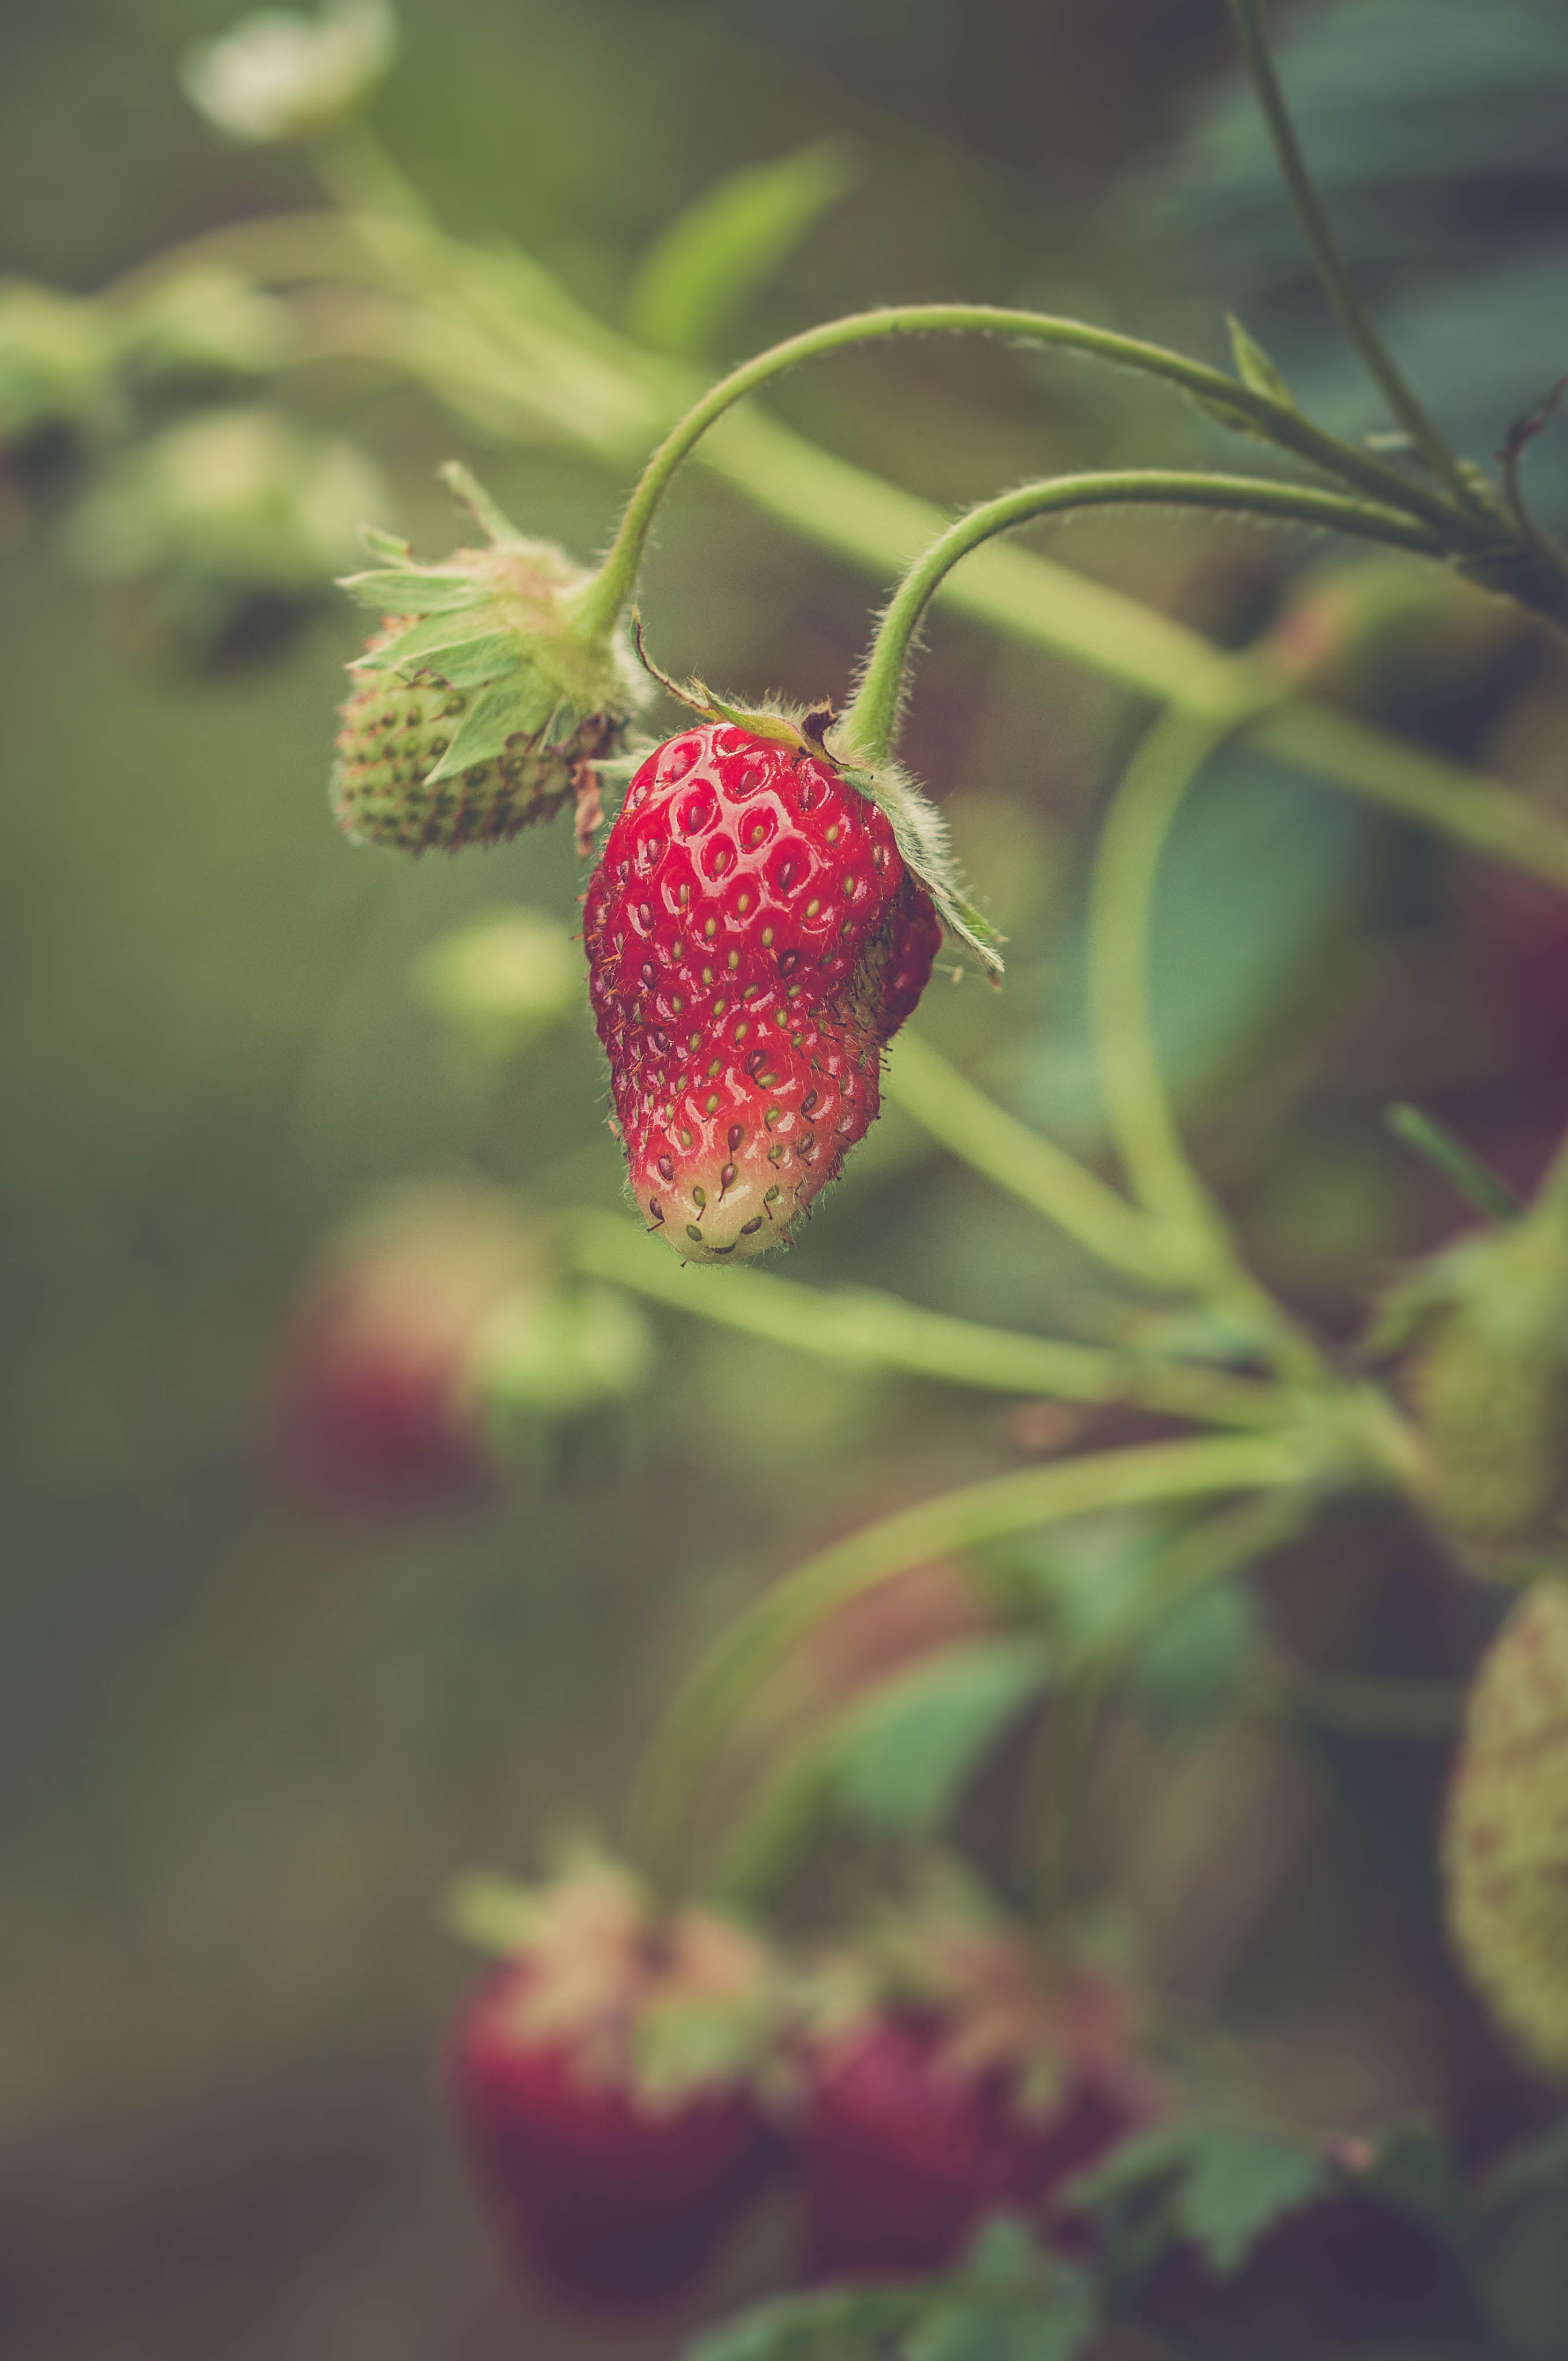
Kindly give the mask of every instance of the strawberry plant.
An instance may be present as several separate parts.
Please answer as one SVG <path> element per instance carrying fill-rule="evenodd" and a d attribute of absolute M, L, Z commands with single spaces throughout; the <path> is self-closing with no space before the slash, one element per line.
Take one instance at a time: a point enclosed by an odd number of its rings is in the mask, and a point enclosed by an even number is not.
<path fill-rule="evenodd" d="M 1168 2361 L 1245 2351 L 1413 2361 L 1542 2361 L 1568 2347 L 1568 1146 L 1534 1159 L 1523 1182 L 1391 1087 L 1381 1111 L 1441 1208 L 1437 1231 L 1352 1305 L 1314 1301 L 1235 1219 L 1176 1088 L 1159 939 L 1183 833 L 1244 756 L 1460 849 L 1483 878 L 1463 920 L 1543 1093 L 1560 1045 L 1568 835 L 1562 807 L 1385 725 L 1424 663 L 1484 696 L 1520 644 L 1551 649 L 1568 627 L 1568 555 L 1526 496 L 1526 461 L 1563 389 L 1517 388 L 1493 468 L 1454 448 L 1357 291 L 1287 101 L 1256 0 L 1232 0 L 1234 30 L 1306 253 L 1381 424 L 1368 436 L 1319 420 L 1239 322 L 1231 363 L 1038 310 L 955 302 L 908 303 L 830 319 L 707 383 L 693 354 L 736 291 L 760 280 L 841 184 L 821 150 L 741 172 L 661 246 L 622 333 L 589 315 L 543 268 L 448 233 L 372 138 L 363 113 L 393 53 L 379 0 L 247 22 L 189 62 L 192 101 L 225 136 L 316 158 L 334 203 L 282 225 L 240 223 L 171 254 L 99 300 L 0 290 L 0 433 L 16 457 L 72 438 L 101 467 L 71 531 L 90 571 L 159 579 L 170 617 L 209 653 L 257 600 L 304 601 L 336 577 L 370 611 L 370 636 L 347 665 L 330 814 L 368 860 L 526 850 L 568 813 L 579 863 L 580 988 L 559 926 L 506 910 L 426 951 L 412 978 L 466 1053 L 492 1074 L 525 1068 L 553 1028 L 592 1012 L 626 1200 L 598 1202 L 569 1162 L 528 1206 L 472 1179 L 405 1201 L 346 1233 L 307 1282 L 267 1393 L 270 1457 L 284 1489 L 320 1512 L 469 1508 L 505 1490 L 510 1469 L 577 1448 L 595 1473 L 616 1420 L 655 1377 L 645 1311 L 736 1334 L 855 1379 L 896 1375 L 1013 1403 L 1014 1464 L 907 1480 L 880 1511 L 838 1532 L 706 1635 L 654 1730 L 617 1836 L 541 1887 L 464 1884 L 458 1930 L 494 1956 L 460 2009 L 447 2082 L 479 2200 L 519 2279 L 588 2308 L 699 2304 L 733 2233 L 771 2205 L 758 2301 L 694 2333 L 693 2361 Z M 1139 1874 L 1200 1951 L 1223 1912 L 1275 1873 L 1255 1821 L 1300 1815 L 1309 1761 L 1448 1949 L 1423 1964 L 1463 2039 L 1486 2049 L 1508 2103 L 1467 2121 L 1460 2065 L 1387 2106 L 1262 2097 L 1243 2069 L 1245 1994 L 1195 2000 L 1128 1933 Z M 921 631 L 949 610 L 1130 693 L 1131 746 L 1086 851 L 1081 926 L 1073 945 L 1086 1079 L 1078 1122 L 1029 1120 L 1033 1029 L 1008 1036 L 1006 946 L 987 906 L 1005 901 L 1014 846 L 962 870 L 944 817 L 899 755 Z M 977 338 L 1128 373 L 1238 442 L 1250 461 L 1058 471 L 981 500 L 954 519 L 815 446 L 750 400 L 809 362 L 917 338 Z M 625 475 L 641 467 L 593 566 L 519 528 L 460 462 L 443 470 L 483 545 L 420 559 L 367 512 L 370 561 L 343 576 L 342 509 L 382 478 L 285 414 L 291 376 L 373 359 L 455 423 L 520 441 L 540 424 Z M 645 560 L 663 504 L 688 463 L 876 581 L 884 602 L 809 703 L 773 699 L 763 683 L 677 681 L 653 660 L 663 645 Z M 838 1221 L 872 1172 L 883 1103 L 1069 1257 L 1073 1280 L 1043 1301 L 1022 1276 L 1002 1289 L 1008 1318 L 744 1267 Z M 1095 510 L 1262 522 L 1377 553 L 1364 573 L 1309 594 L 1231 651 L 1125 594 L 1003 542 L 1045 521 Z M 1137 1852 L 1174 1791 L 1211 1778 L 1190 1810 L 1223 1848 L 1234 1814 L 1236 1887 L 1223 1901 L 1179 1844 Z M 921 1027 L 936 976 L 984 978 L 992 1049 L 948 1060 Z M 275 381 L 278 405 L 125 425 L 149 384 Z M 1407 1624 L 1433 1647 L 1388 1645 L 1379 1620 L 1404 1552 L 1425 1582 Z M 1209 906 L 1223 944 L 1274 921 Z M 785 1387 L 749 1405 L 757 1427 L 781 1417 Z"/>

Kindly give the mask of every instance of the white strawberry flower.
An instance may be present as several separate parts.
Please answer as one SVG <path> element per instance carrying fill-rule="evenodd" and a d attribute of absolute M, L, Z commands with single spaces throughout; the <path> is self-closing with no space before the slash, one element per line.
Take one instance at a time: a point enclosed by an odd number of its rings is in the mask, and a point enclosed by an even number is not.
<path fill-rule="evenodd" d="M 189 50 L 181 64 L 181 82 L 192 103 L 220 130 L 248 145 L 311 137 L 352 114 L 389 65 L 396 48 L 396 20 L 387 0 L 334 0 L 316 20 L 283 10 L 266 10 L 240 20 L 224 37 Z"/>

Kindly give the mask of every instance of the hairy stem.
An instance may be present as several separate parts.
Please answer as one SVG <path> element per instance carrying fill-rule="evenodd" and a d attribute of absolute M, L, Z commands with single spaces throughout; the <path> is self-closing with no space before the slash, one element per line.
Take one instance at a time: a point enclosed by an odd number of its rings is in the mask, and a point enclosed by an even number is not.
<path fill-rule="evenodd" d="M 696 391 L 689 373 L 606 329 L 525 256 L 494 255 L 440 239 L 446 307 L 387 305 L 409 314 L 401 332 L 371 336 L 353 307 L 334 306 L 302 341 L 301 363 L 317 368 L 335 357 L 334 322 L 345 319 L 345 358 L 375 357 L 416 376 L 463 415 L 480 414 L 487 433 L 527 441 L 547 427 L 609 467 L 624 466 Z M 1568 828 L 1515 791 L 1305 698 L 1291 698 L 1263 717 L 1255 731 L 1271 754 L 1344 791 L 1422 820 L 1471 849 L 1568 888 Z M 981 549 L 941 591 L 954 609 L 1018 642 L 1076 662 L 1136 695 L 1179 701 L 1195 672 L 1217 662 L 1213 648 L 1175 620 L 1038 554 L 1000 544 Z M 814 445 L 777 420 L 755 411 L 727 414 L 695 456 L 761 512 L 824 552 L 885 580 L 941 533 L 948 521 L 932 504 Z M 334 214 L 298 214 L 235 224 L 188 241 L 115 283 L 107 300 L 125 307 L 181 271 L 223 263 L 275 284 L 387 280 L 399 274 L 354 223 Z M 1244 409 L 1258 398 L 1220 377 Z M 476 288 L 474 317 L 456 318 Z M 1433 500 L 1437 517 L 1454 513 Z"/>
<path fill-rule="evenodd" d="M 1264 27 L 1263 0 L 1230 0 L 1235 28 L 1290 202 L 1321 283 L 1341 327 L 1432 476 L 1461 507 L 1475 513 L 1478 504 L 1476 490 L 1393 359 L 1357 294 L 1321 203 L 1287 105 Z"/>
<path fill-rule="evenodd" d="M 949 571 L 989 539 L 1046 516 L 1104 505 L 1179 506 L 1251 515 L 1340 532 L 1432 557 L 1443 555 L 1443 541 L 1431 529 L 1395 511 L 1340 494 L 1266 480 L 1181 470 L 1121 470 L 1063 477 L 1026 486 L 977 507 L 952 523 L 905 575 L 879 625 L 855 698 L 839 726 L 839 743 L 872 763 L 887 759 L 896 734 L 905 668 L 924 611 Z"/>
<path fill-rule="evenodd" d="M 1452 537 L 1456 521 L 1448 504 L 1367 455 L 1313 426 L 1293 408 L 1220 371 L 1157 346 L 1070 320 L 997 307 L 949 304 L 909 306 L 850 315 L 805 332 L 745 362 L 709 390 L 672 430 L 648 464 L 632 495 L 601 571 L 584 595 L 581 611 L 589 621 L 609 629 L 632 595 L 652 519 L 668 485 L 706 432 L 734 404 L 772 379 L 817 356 L 883 338 L 939 334 L 975 334 L 1060 347 L 1163 379 L 1201 401 L 1218 405 L 1286 449 L 1405 515 L 1424 519 L 1443 537 Z"/>

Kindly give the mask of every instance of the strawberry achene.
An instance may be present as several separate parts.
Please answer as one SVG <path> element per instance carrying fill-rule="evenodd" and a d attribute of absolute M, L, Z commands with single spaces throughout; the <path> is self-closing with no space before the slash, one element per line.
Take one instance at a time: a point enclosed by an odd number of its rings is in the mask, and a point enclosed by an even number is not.
<path fill-rule="evenodd" d="M 649 1225 L 691 1260 L 745 1258 L 778 1243 L 837 1171 L 879 1111 L 881 1051 L 919 1000 L 941 937 L 933 902 L 902 862 L 891 823 L 879 805 L 810 748 L 724 721 L 689 729 L 657 750 L 635 774 L 584 905 L 590 992 L 635 1195 Z"/>

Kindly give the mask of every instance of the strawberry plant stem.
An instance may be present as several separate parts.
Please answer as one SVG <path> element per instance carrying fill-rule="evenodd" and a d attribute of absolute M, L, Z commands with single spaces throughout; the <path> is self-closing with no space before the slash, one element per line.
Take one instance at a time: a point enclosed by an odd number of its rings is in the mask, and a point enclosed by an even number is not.
<path fill-rule="evenodd" d="M 1311 425 L 1292 404 L 1162 346 L 1070 320 L 997 307 L 952 304 L 900 307 L 847 316 L 804 332 L 742 364 L 707 392 L 672 430 L 643 470 L 601 571 L 584 592 L 580 614 L 609 631 L 631 599 L 654 513 L 671 481 L 709 427 L 738 401 L 777 375 L 819 355 L 882 338 L 939 334 L 976 334 L 1068 349 L 1163 379 L 1184 392 L 1387 506 L 1394 514 L 1427 521 L 1445 545 L 1457 532 L 1462 542 L 1487 547 L 1500 537 L 1495 519 L 1478 537 L 1445 500 L 1365 454 Z"/>
<path fill-rule="evenodd" d="M 1300 1530 L 1308 1522 L 1311 1504 L 1303 1494 L 1265 1494 L 1190 1524 L 1162 1554 L 1147 1585 L 1141 1588 L 1111 1629 L 1094 1633 L 1077 1658 L 1061 1667 L 1059 1708 L 1042 1724 L 1020 1785 L 1015 1811 L 1019 1853 L 1032 1873 L 1037 1905 L 1047 1916 L 1065 1901 L 1073 1872 L 1073 1839 L 1096 1730 L 1115 1682 L 1139 1647 L 1168 1617 L 1204 1590 L 1248 1567 Z"/>
<path fill-rule="evenodd" d="M 924 1038 L 905 1030 L 894 1045 L 884 1074 L 883 1096 L 908 1115 L 943 1146 L 1074 1238 L 1102 1261 L 1157 1288 L 1181 1284 L 1170 1246 L 1157 1226 L 1081 1164 L 994 1103 Z"/>
<path fill-rule="evenodd" d="M 1237 1429 L 1277 1430 L 1289 1415 L 1289 1400 L 1273 1386 L 1212 1369 L 1126 1356 L 1068 1341 L 1018 1334 L 925 1310 L 869 1290 L 819 1290 L 755 1271 L 720 1273 L 716 1280 L 675 1262 L 663 1246 L 649 1247 L 620 1216 L 589 1213 L 572 1216 L 560 1231 L 565 1254 L 576 1271 L 622 1286 L 667 1306 L 772 1343 L 863 1367 L 893 1369 L 949 1384 L 1080 1402 L 1128 1402 L 1151 1411 Z"/>
<path fill-rule="evenodd" d="M 1321 283 L 1341 327 L 1428 469 L 1461 509 L 1494 519 L 1491 507 L 1468 477 L 1393 359 L 1355 291 L 1309 169 L 1285 99 L 1265 31 L 1262 0 L 1231 0 L 1233 20 L 1286 189 Z"/>
<path fill-rule="evenodd" d="M 709 1652 L 674 1702 L 655 1736 L 638 1783 L 630 1837 L 634 1856 L 654 1882 L 667 1888 L 676 1880 L 684 1826 L 705 1768 L 758 1684 L 821 1617 L 907 1565 L 1039 1525 L 1147 1501 L 1308 1487 L 1328 1472 L 1317 1435 L 1282 1433 L 1269 1437 L 1202 1438 L 1100 1454 L 979 1482 L 880 1520 L 808 1559 L 772 1588 Z"/>
<path fill-rule="evenodd" d="M 696 391 L 690 372 L 638 347 L 586 313 L 540 266 L 523 255 L 492 254 L 429 234 L 439 247 L 441 298 L 362 297 L 305 311 L 294 357 L 303 367 L 376 360 L 418 380 L 466 422 L 513 441 L 561 434 L 609 467 L 623 466 Z M 1470 848 L 1568 888 L 1568 829 L 1513 790 L 1321 706 L 1293 697 L 1255 725 L 1269 752 L 1340 788 L 1432 825 Z M 1070 659 L 1133 692 L 1165 700 L 1180 697 L 1195 669 L 1216 661 L 1209 642 L 1140 601 L 1035 553 L 997 545 L 981 550 L 942 589 L 955 609 L 1024 644 Z M 752 412 L 728 415 L 694 456 L 762 512 L 827 553 L 885 578 L 948 522 L 934 505 L 814 445 L 774 419 Z M 414 232 L 402 221 L 397 258 L 363 233 L 363 221 L 322 213 L 265 217 L 202 234 L 116 281 L 105 300 L 126 307 L 186 269 L 224 263 L 276 286 L 409 280 Z M 1222 377 L 1243 409 L 1258 398 Z"/>
<path fill-rule="evenodd" d="M 1332 1378 L 1324 1356 L 1241 1264 L 1223 1215 L 1184 1150 L 1160 1067 L 1151 1002 L 1150 949 L 1158 872 L 1174 822 L 1187 795 L 1215 750 L 1257 709 L 1257 685 L 1231 676 L 1214 711 L 1175 707 L 1151 729 L 1133 756 L 1108 815 L 1096 856 L 1089 896 L 1088 964 L 1091 1012 L 1099 1077 L 1111 1131 L 1135 1192 L 1189 1252 L 1190 1283 L 1258 1334 L 1287 1378 L 1310 1385 Z"/>
<path fill-rule="evenodd" d="M 924 611 L 948 572 L 989 539 L 1048 515 L 1104 505 L 1184 506 L 1327 528 L 1426 555 L 1442 556 L 1443 542 L 1431 529 L 1393 510 L 1314 488 L 1193 471 L 1131 469 L 1068 476 L 1032 484 L 980 505 L 954 522 L 906 573 L 878 626 L 855 698 L 839 727 L 839 743 L 871 765 L 888 759 L 896 732 L 907 662 Z"/>

